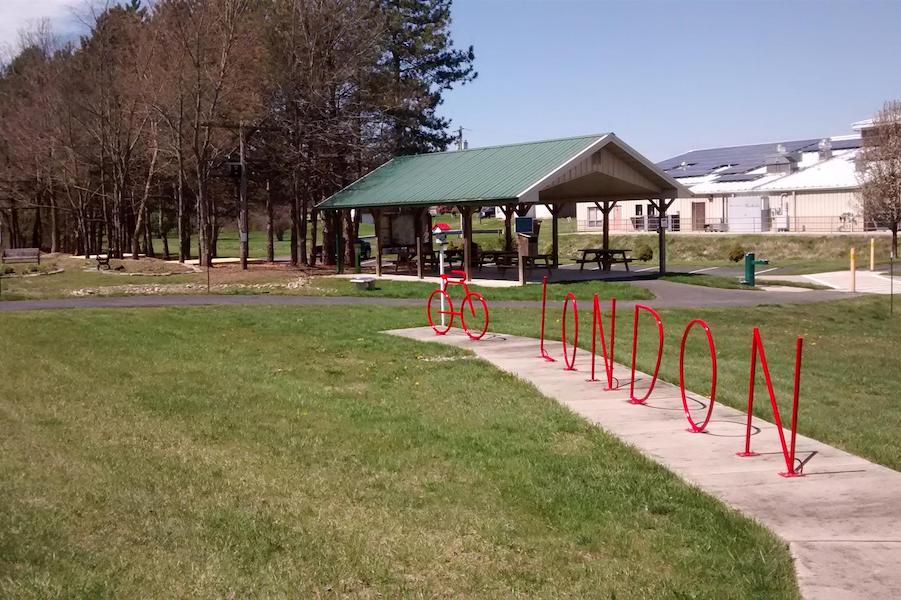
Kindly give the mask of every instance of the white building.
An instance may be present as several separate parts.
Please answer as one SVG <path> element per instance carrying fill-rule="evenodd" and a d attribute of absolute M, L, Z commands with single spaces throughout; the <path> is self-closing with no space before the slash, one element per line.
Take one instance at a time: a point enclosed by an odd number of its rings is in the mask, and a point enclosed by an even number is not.
<path fill-rule="evenodd" d="M 856 191 L 860 187 L 854 163 L 861 144 L 860 132 L 851 135 L 763 144 L 694 150 L 661 162 L 656 165 L 692 191 L 695 197 L 677 199 L 668 212 L 663 226 L 670 231 L 694 232 L 705 231 L 740 233 L 763 232 L 861 232 L 875 228 L 862 216 Z M 611 213 L 609 230 L 619 233 L 657 230 L 658 222 L 649 201 L 626 200 L 618 203 Z M 604 214 L 591 203 L 579 203 L 576 214 L 579 231 L 602 230 Z M 870 122 L 859 122 L 852 127 L 857 131 L 865 131 Z"/>

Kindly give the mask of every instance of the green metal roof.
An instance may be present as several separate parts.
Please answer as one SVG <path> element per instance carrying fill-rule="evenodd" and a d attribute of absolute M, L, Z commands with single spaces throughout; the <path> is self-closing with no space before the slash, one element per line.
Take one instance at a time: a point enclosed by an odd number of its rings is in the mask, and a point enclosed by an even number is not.
<path fill-rule="evenodd" d="M 322 202 L 319 207 L 332 209 L 388 206 L 453 204 L 466 202 L 515 200 L 524 191 L 603 138 L 603 134 L 455 151 L 396 157 Z"/>

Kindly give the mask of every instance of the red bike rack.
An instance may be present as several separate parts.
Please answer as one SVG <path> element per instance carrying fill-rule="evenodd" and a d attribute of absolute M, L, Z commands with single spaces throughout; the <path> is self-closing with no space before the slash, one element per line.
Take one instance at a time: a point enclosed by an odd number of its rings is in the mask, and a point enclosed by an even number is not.
<path fill-rule="evenodd" d="M 562 339 L 564 360 L 566 365 L 565 370 L 571 371 L 576 369 L 574 367 L 577 350 L 578 336 L 578 313 L 576 297 L 573 293 L 569 292 L 565 298 L 562 319 Z M 572 302 L 574 319 L 574 336 L 572 354 L 571 360 L 567 350 L 566 333 L 567 311 L 570 301 Z"/>
<path fill-rule="evenodd" d="M 742 457 L 756 456 L 759 454 L 750 450 L 752 414 L 754 396 L 757 356 L 759 354 L 765 381 L 782 450 L 786 465 L 786 472 L 778 473 L 784 477 L 798 477 L 803 476 L 803 465 L 795 469 L 795 458 L 800 382 L 801 362 L 803 342 L 803 337 L 797 337 L 793 389 L 791 432 L 790 445 L 786 444 L 779 410 L 776 400 L 763 344 L 760 335 L 759 329 L 754 327 L 751 354 L 745 450 L 736 454 Z"/>
<path fill-rule="evenodd" d="M 469 338 L 475 341 L 481 339 L 487 331 L 489 322 L 489 313 L 487 303 L 482 295 L 477 292 L 470 292 L 467 285 L 465 272 L 458 270 L 453 270 L 448 274 L 441 274 L 442 286 L 431 293 L 427 300 L 427 320 L 430 327 L 435 331 L 436 335 L 445 335 L 452 326 L 454 317 L 459 316 L 464 331 Z M 432 317 L 432 304 L 436 298 L 444 297 L 448 310 L 439 310 L 438 313 L 450 317 L 446 325 L 436 325 Z M 475 302 L 480 304 L 484 311 L 484 322 L 475 324 L 480 329 L 470 329 L 466 322 L 465 309 L 468 305 L 471 316 L 476 317 Z M 460 307 L 460 311 L 453 311 L 453 301 L 446 290 L 449 285 L 461 285 L 465 291 Z M 458 280 L 451 280 L 451 275 L 456 276 Z"/>
<path fill-rule="evenodd" d="M 680 347 L 679 364 L 679 383 L 683 407 L 686 417 L 690 425 L 689 432 L 699 433 L 704 431 L 711 418 L 715 401 L 717 381 L 717 369 L 716 350 L 711 331 L 706 322 L 700 319 L 694 319 L 688 323 L 684 331 Z M 712 374 L 709 403 L 704 421 L 699 425 L 695 423 L 689 411 L 686 393 L 684 373 L 684 356 L 686 343 L 691 330 L 694 325 L 699 325 L 704 330 L 708 343 Z"/>
<path fill-rule="evenodd" d="M 642 304 L 636 304 L 634 308 L 631 370 L 630 391 L 630 398 L 628 402 L 632 404 L 644 404 L 650 396 L 657 381 L 662 355 L 664 335 L 664 330 L 662 321 L 659 315 L 654 309 Z M 658 347 L 656 364 L 650 385 L 648 390 L 644 397 L 639 399 L 634 396 L 635 372 L 638 329 L 638 317 L 640 311 L 645 311 L 651 314 L 656 321 L 658 329 Z"/>
<path fill-rule="evenodd" d="M 545 316 L 546 308 L 547 275 L 543 277 L 542 298 L 541 321 L 540 330 L 540 357 L 549 362 L 555 362 L 555 358 L 551 357 L 544 347 Z"/>
<path fill-rule="evenodd" d="M 596 347 L 597 332 L 600 331 L 601 343 L 607 382 L 606 390 L 616 389 L 613 385 L 614 377 L 613 377 L 615 330 L 616 301 L 615 297 L 611 299 L 611 319 L 610 330 L 611 336 L 609 350 L 607 348 L 601 309 L 597 293 L 595 293 L 593 299 L 593 317 L 591 355 L 591 377 L 587 380 L 591 382 L 598 381 L 595 377 Z"/>

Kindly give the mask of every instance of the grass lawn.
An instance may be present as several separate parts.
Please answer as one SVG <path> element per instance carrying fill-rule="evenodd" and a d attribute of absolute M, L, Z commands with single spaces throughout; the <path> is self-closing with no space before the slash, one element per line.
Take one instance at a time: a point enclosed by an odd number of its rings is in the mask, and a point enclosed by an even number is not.
<path fill-rule="evenodd" d="M 90 267 L 90 261 L 61 257 L 55 263 L 66 268 L 65 272 L 46 276 L 3 278 L 1 300 L 12 300 L 68 297 L 74 295 L 180 294 L 191 293 L 206 293 L 207 275 L 205 271 L 165 276 L 126 275 L 115 272 L 98 272 Z M 360 291 L 346 279 L 322 276 L 285 265 L 274 266 L 257 264 L 242 272 L 237 265 L 218 265 L 210 274 L 211 292 L 221 294 L 257 294 L 261 293 L 330 296 L 365 296 L 426 299 L 437 284 L 432 283 L 383 280 L 373 291 Z M 648 290 L 627 283 L 613 282 L 584 282 L 575 284 L 549 284 L 547 298 L 562 300 L 568 290 L 589 296 L 596 291 L 603 297 L 614 296 L 621 299 L 649 299 L 654 297 Z M 480 292 L 489 300 L 541 300 L 541 285 L 507 288 L 485 287 L 474 285 L 469 289 Z M 113 266 L 124 265 L 131 271 L 159 272 L 163 270 L 178 270 L 180 266 L 153 259 L 127 260 L 112 260 Z M 458 288 L 451 287 L 451 296 L 458 297 Z"/>
<path fill-rule="evenodd" d="M 872 296 L 849 301 L 798 305 L 747 307 L 728 309 L 660 310 L 665 329 L 665 345 L 660 374 L 663 379 L 677 384 L 679 345 L 685 325 L 693 318 L 704 318 L 710 325 L 717 345 L 718 369 L 717 401 L 746 410 L 752 327 L 759 325 L 785 424 L 789 424 L 795 337 L 804 336 L 799 426 L 799 432 L 897 470 L 901 470 L 901 405 L 899 399 L 901 376 L 898 366 L 901 355 L 901 311 L 896 310 L 893 318 L 888 318 L 888 298 Z M 705 394 L 709 387 L 709 366 L 705 337 L 695 330 L 686 349 L 686 378 L 688 388 Z M 538 319 L 531 320 L 511 311 L 492 311 L 491 326 L 494 330 L 538 337 Z M 638 366 L 646 372 L 653 370 L 657 342 L 651 319 L 644 314 L 639 333 Z M 630 361 L 633 311 L 623 310 L 617 313 L 616 361 L 628 365 Z M 772 416 L 760 369 L 756 389 L 755 414 L 772 422 Z M 560 339 L 560 308 L 549 309 L 546 336 Z M 590 312 L 586 311 L 579 346 L 590 348 Z M 577 368 L 589 369 L 589 353 L 579 354 Z"/>
<path fill-rule="evenodd" d="M 347 279 L 331 277 L 318 277 L 313 280 L 309 293 L 317 295 L 356 296 L 373 296 L 403 298 L 421 298 L 425 300 L 438 285 L 434 283 L 427 283 L 383 280 L 377 283 L 376 289 L 361 292 Z M 602 299 L 613 297 L 624 300 L 639 300 L 650 299 L 655 296 L 645 288 L 622 282 L 587 281 L 583 282 L 547 284 L 547 301 L 563 301 L 568 291 L 590 299 L 596 291 Z M 508 300 L 541 300 L 542 287 L 539 283 L 524 286 L 506 287 L 487 287 L 471 284 L 468 289 L 481 293 L 489 303 L 493 300 L 501 301 Z M 449 292 L 454 299 L 462 296 L 462 288 L 458 286 L 449 286 Z"/>
<path fill-rule="evenodd" d="M 768 259 L 771 267 L 782 267 L 780 274 L 799 274 L 848 269 L 850 247 L 857 247 L 859 267 L 868 262 L 870 238 L 876 238 L 876 261 L 887 261 L 890 253 L 890 237 L 883 235 L 870 236 L 858 235 L 808 235 L 770 234 L 762 235 L 674 234 L 667 236 L 667 266 L 691 265 L 696 266 L 738 266 L 728 258 L 730 248 L 737 245 L 743 250 L 755 252 L 758 258 Z M 601 243 L 601 234 L 574 234 L 560 236 L 561 258 L 574 259 L 579 256 L 578 249 L 585 247 L 599 247 Z M 634 249 L 641 244 L 649 245 L 654 252 L 654 259 L 646 264 L 650 266 L 657 263 L 657 234 L 620 234 L 611 236 L 610 247 Z"/>
<path fill-rule="evenodd" d="M 797 596 L 788 551 L 760 526 L 735 514 L 522 383 L 455 349 L 382 336 L 381 329 L 422 323 L 422 310 L 373 307 L 257 307 L 0 313 L 0 539 L 0 596 L 10 597 L 443 596 L 792 598 Z M 534 311 L 507 310 L 504 325 L 534 325 Z"/>

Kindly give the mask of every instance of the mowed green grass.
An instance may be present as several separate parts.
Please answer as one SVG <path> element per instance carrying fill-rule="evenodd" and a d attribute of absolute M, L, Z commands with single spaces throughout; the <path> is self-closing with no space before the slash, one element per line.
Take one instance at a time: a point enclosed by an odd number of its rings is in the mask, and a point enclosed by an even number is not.
<path fill-rule="evenodd" d="M 849 269 L 849 251 L 853 246 L 858 252 L 858 268 L 868 266 L 870 238 L 876 239 L 876 261 L 882 263 L 889 260 L 891 237 L 884 235 L 850 235 L 842 234 L 824 235 L 762 234 L 727 235 L 717 234 L 671 234 L 666 236 L 667 244 L 667 267 L 676 267 L 681 265 L 741 267 L 741 263 L 734 263 L 729 260 L 729 250 L 736 245 L 747 252 L 755 252 L 758 259 L 768 259 L 771 267 L 780 267 L 780 274 L 814 273 Z M 573 234 L 560 236 L 560 254 L 562 259 L 570 260 L 580 256 L 578 249 L 586 247 L 601 247 L 601 234 Z M 656 234 L 617 234 L 610 237 L 610 247 L 617 248 L 635 249 L 638 245 L 647 245 L 654 251 L 654 258 L 647 265 L 658 264 L 658 239 Z"/>
<path fill-rule="evenodd" d="M 515 379 L 453 348 L 384 336 L 381 329 L 422 324 L 422 310 L 375 307 L 254 307 L 0 313 L 0 597 L 380 596 L 676 598 L 794 598 L 797 594 L 787 549 L 758 525 L 739 516 Z M 533 310 L 498 311 L 503 324 L 535 322 Z"/>
<path fill-rule="evenodd" d="M 728 309 L 659 310 L 666 331 L 660 375 L 664 380 L 679 384 L 679 347 L 685 326 L 694 318 L 702 318 L 711 326 L 717 351 L 718 382 L 717 401 L 746 411 L 753 326 L 759 326 L 784 424 L 787 428 L 791 418 L 791 401 L 796 337 L 804 337 L 800 394 L 799 432 L 889 467 L 901 471 L 901 372 L 898 368 L 901 351 L 901 313 L 897 306 L 893 317 L 889 316 L 889 300 L 884 297 L 869 297 L 847 301 L 798 305 L 747 307 Z M 695 328 L 686 346 L 686 386 L 691 390 L 706 395 L 710 384 L 710 366 L 706 339 L 700 328 Z M 650 374 L 656 358 L 657 336 L 653 319 L 647 314 L 640 315 L 637 366 Z M 493 311 L 491 325 L 494 330 L 537 337 L 540 318 L 532 321 L 510 311 Z M 633 309 L 620 309 L 617 313 L 615 353 L 616 361 L 629 366 L 631 357 Z M 770 422 L 774 421 L 759 363 L 754 413 Z M 546 336 L 561 339 L 561 303 L 547 311 Z M 591 311 L 585 308 L 580 315 L 580 347 L 590 349 Z M 577 355 L 577 369 L 590 370 L 590 354 L 584 351 Z M 589 297 L 579 297 L 579 306 L 590 306 Z M 569 335 L 572 342 L 573 317 L 569 317 Z M 609 312 L 603 315 L 609 336 Z M 777 443 L 767 451 L 780 450 Z M 816 470 L 815 458 L 808 468 Z"/>
<path fill-rule="evenodd" d="M 420 298 L 424 302 L 432 292 L 439 286 L 435 283 L 403 281 L 379 280 L 373 290 L 360 291 L 348 279 L 331 277 L 318 277 L 313 280 L 308 288 L 301 288 L 301 293 L 311 295 L 360 296 L 402 298 Z M 654 298 L 654 294 L 645 288 L 622 282 L 587 281 L 583 282 L 547 284 L 547 301 L 563 301 L 567 293 L 571 292 L 590 298 L 597 292 L 601 298 L 615 297 L 622 300 L 644 300 Z M 541 301 L 543 286 L 539 284 L 509 287 L 495 287 L 481 286 L 476 283 L 468 286 L 469 290 L 483 295 L 489 303 L 493 301 L 520 300 Z M 463 293 L 462 286 L 449 285 L 448 292 L 454 300 L 462 299 Z"/>

